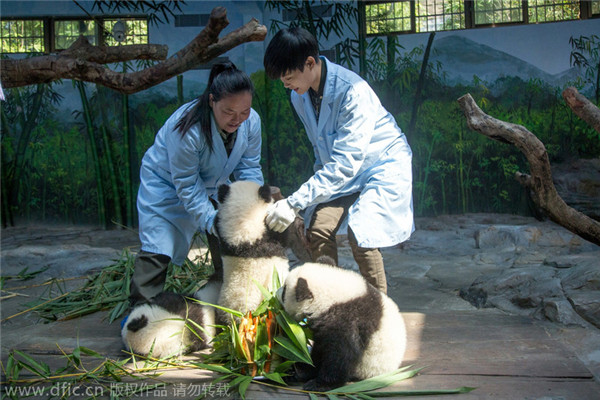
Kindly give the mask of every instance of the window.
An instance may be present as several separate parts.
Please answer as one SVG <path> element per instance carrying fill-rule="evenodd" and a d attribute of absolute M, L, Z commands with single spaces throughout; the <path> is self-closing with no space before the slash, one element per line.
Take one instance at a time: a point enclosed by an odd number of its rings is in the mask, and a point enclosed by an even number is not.
<path fill-rule="evenodd" d="M 437 31 L 461 29 L 465 29 L 465 23 L 464 0 L 417 0 L 416 17 L 416 32 L 422 32 Z"/>
<path fill-rule="evenodd" d="M 57 50 L 63 50 L 69 47 L 82 35 L 93 45 L 97 45 L 96 34 L 96 23 L 92 20 L 61 20 L 54 22 L 54 48 Z"/>
<path fill-rule="evenodd" d="M 415 1 L 387 2 L 366 5 L 367 34 L 402 32 L 423 32 L 458 29 L 465 28 L 464 0 L 417 0 Z M 411 15 L 415 16 L 414 21 Z"/>
<path fill-rule="evenodd" d="M 1 53 L 42 53 L 46 51 L 45 40 L 45 29 L 44 20 L 35 19 L 37 20 L 2 20 L 0 23 L 0 35 Z"/>
<path fill-rule="evenodd" d="M 508 23 L 523 22 L 523 9 L 521 0 L 480 0 L 474 2 L 475 8 L 475 25 L 487 25 Z"/>
<path fill-rule="evenodd" d="M 124 42 L 117 42 L 112 35 L 113 27 L 120 20 L 118 19 L 110 19 L 104 20 L 104 39 L 107 46 L 127 45 L 138 44 L 148 44 L 148 21 L 145 19 L 120 19 L 126 26 L 126 34 Z"/>
<path fill-rule="evenodd" d="M 547 22 L 551 22 L 565 20 L 572 20 L 579 19 L 580 13 L 580 1 L 558 1 L 536 0 L 530 0 L 528 3 L 528 15 L 530 23 Z"/>
<path fill-rule="evenodd" d="M 5 19 L 0 22 L 0 36 L 1 42 L 0 53 L 6 54 L 13 53 L 51 53 L 69 48 L 82 34 L 93 45 L 105 44 L 109 46 L 114 46 L 119 44 L 112 36 L 112 30 L 115 23 L 120 20 L 126 25 L 126 34 L 125 41 L 120 44 L 145 44 L 149 42 L 148 35 L 148 21 L 145 16 L 136 18 L 122 18 L 114 17 L 86 19 L 43 18 L 37 19 Z"/>
<path fill-rule="evenodd" d="M 413 33 L 475 28 L 505 24 L 520 24 L 550 22 L 600 17 L 600 0 L 479 0 L 414 0 L 392 1 L 368 0 L 364 2 L 359 1 L 360 7 L 364 7 L 364 14 L 365 30 L 367 35 L 383 35 L 397 33 Z"/>
<path fill-rule="evenodd" d="M 387 2 L 383 3 L 366 5 L 366 31 L 367 35 L 371 34 L 375 34 L 399 32 L 412 32 L 411 5 L 411 1 L 404 1 L 400 2 Z"/>

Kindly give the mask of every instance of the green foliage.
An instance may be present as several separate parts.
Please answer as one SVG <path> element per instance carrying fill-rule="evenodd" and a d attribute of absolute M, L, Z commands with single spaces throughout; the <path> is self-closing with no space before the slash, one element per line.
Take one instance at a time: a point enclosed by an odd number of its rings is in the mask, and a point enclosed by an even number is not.
<path fill-rule="evenodd" d="M 415 132 L 406 133 L 413 151 L 414 202 L 417 215 L 436 215 L 450 213 L 477 212 L 517 213 L 530 215 L 528 194 L 514 179 L 515 171 L 528 172 L 525 157 L 514 147 L 490 140 L 469 130 L 455 99 L 466 93 L 472 93 L 486 113 L 496 118 L 525 126 L 543 142 L 547 149 L 552 162 L 559 162 L 568 157 L 596 157 L 600 152 L 600 136 L 591 128 L 574 116 L 559 95 L 560 90 L 534 80 L 526 82 L 518 78 L 500 78 L 488 88 L 480 81 L 475 79 L 471 87 L 447 87 L 439 80 L 428 84 L 427 95 L 421 106 Z M 396 116 L 400 126 L 404 126 L 410 112 L 403 108 Z"/>
<path fill-rule="evenodd" d="M 103 268 L 99 271 L 91 274 L 82 287 L 71 291 L 67 290 L 62 280 L 54 279 L 49 282 L 46 292 L 34 301 L 27 304 L 29 310 L 33 310 L 42 318 L 48 321 L 65 320 L 79 317 L 103 310 L 110 310 L 108 317 L 109 323 L 124 315 L 129 308 L 129 287 L 134 268 L 134 257 L 128 250 L 124 250 L 119 259 L 113 264 Z M 213 272 L 208 260 L 204 258 L 196 263 L 187 260 L 181 265 L 170 264 L 164 290 L 179 293 L 195 293 Z M 22 275 L 21 280 L 33 275 L 42 271 L 27 274 L 25 269 L 18 275 Z M 2 283 L 6 280 L 15 277 L 2 277 Z"/>
<path fill-rule="evenodd" d="M 62 98 L 50 88 L 44 92 L 37 116 L 33 116 L 34 99 L 36 95 L 35 86 L 16 89 L 8 89 L 6 95 L 12 101 L 2 102 L 2 185 L 3 197 L 8 194 L 8 201 L 2 203 L 3 211 L 7 206 L 17 219 L 67 222 L 72 223 L 96 223 L 98 219 L 97 187 L 89 138 L 83 112 L 77 111 L 73 113 L 78 124 L 67 126 L 57 118 L 58 110 L 55 106 Z M 118 182 L 124 182 L 125 164 L 124 137 L 122 127 L 122 96 L 105 88 L 89 96 L 93 129 L 99 155 L 104 158 L 110 145 L 112 165 L 104 164 L 102 171 L 103 182 L 110 182 L 108 167 L 116 173 Z M 150 103 L 141 103 L 129 111 L 136 138 L 135 169 L 139 170 L 140 159 L 153 142 L 156 133 L 177 106 L 174 100 L 163 100 Z M 124 186 L 119 184 L 116 200 L 114 191 L 106 191 L 105 195 L 109 220 L 121 221 L 116 214 L 115 202 L 124 197 Z M 102 142 L 100 127 L 106 130 L 108 142 Z M 33 126 L 30 133 L 24 140 L 29 125 Z M 3 212 L 3 223 L 7 223 L 7 214 Z M 136 172 L 132 175 L 136 180 L 140 173 Z M 20 145 L 26 139 L 25 146 Z"/>
<path fill-rule="evenodd" d="M 591 35 L 589 36 L 580 36 L 579 38 L 571 37 L 569 41 L 572 47 L 570 58 L 571 65 L 582 68 L 584 72 L 583 78 L 585 82 L 591 85 L 595 92 L 595 100 L 597 104 L 600 103 L 600 37 L 596 35 Z"/>

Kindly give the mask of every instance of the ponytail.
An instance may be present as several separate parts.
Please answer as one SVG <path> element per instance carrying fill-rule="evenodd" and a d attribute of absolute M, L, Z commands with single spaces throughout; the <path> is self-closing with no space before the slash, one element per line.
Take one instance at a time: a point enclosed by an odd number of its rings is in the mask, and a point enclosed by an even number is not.
<path fill-rule="evenodd" d="M 213 152 L 213 142 L 211 128 L 211 108 L 209 102 L 209 97 L 212 93 L 213 102 L 217 102 L 223 98 L 246 91 L 254 94 L 254 88 L 251 80 L 244 72 L 239 70 L 233 63 L 228 61 L 221 63 L 215 64 L 211 69 L 208 82 L 205 91 L 199 96 L 196 104 L 184 114 L 184 116 L 176 123 L 176 128 L 183 137 L 191 127 L 200 122 L 200 129 L 203 134 L 210 151 Z"/>

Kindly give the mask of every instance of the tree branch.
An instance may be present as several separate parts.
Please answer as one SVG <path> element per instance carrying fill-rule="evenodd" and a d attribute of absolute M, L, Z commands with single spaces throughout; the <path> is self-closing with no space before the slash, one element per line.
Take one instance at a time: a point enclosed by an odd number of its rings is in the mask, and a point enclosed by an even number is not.
<path fill-rule="evenodd" d="M 562 94 L 567 104 L 575 114 L 599 133 L 600 133 L 600 109 L 585 97 L 578 92 L 576 88 L 573 87 L 569 87 L 564 90 Z"/>
<path fill-rule="evenodd" d="M 0 65 L 0 74 L 2 81 L 2 86 L 6 88 L 23 86 L 38 83 L 46 83 L 61 79 L 76 79 L 99 84 L 125 94 L 132 94 L 156 85 L 188 70 L 205 63 L 243 43 L 251 41 L 263 41 L 267 33 L 266 27 L 254 19 L 219 40 L 219 33 L 229 24 L 225 7 L 216 7 L 212 11 L 207 25 L 189 44 L 166 60 L 166 46 L 144 45 L 109 47 L 92 46 L 84 39 L 80 38 L 68 49 L 57 55 L 43 56 L 19 60 L 4 60 Z M 118 73 L 103 66 L 103 64 L 130 60 L 134 59 L 165 60 L 149 68 L 128 73 Z"/>
<path fill-rule="evenodd" d="M 486 114 L 479 108 L 470 94 L 466 94 L 457 100 L 464 113 L 469 127 L 481 134 L 495 140 L 514 145 L 526 156 L 530 167 L 530 175 L 516 173 L 516 179 L 531 190 L 534 202 L 554 221 L 572 232 L 593 243 L 600 245 L 600 223 L 580 212 L 568 206 L 558 194 L 552 180 L 551 168 L 547 152 L 542 142 L 534 135 L 522 126 L 498 120 Z"/>

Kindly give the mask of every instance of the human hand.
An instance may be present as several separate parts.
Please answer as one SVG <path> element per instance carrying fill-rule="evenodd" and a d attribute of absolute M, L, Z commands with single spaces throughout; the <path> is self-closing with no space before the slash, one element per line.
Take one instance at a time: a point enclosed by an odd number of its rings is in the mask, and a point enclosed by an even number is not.
<path fill-rule="evenodd" d="M 270 205 L 267 210 L 266 222 L 269 228 L 277 232 L 282 232 L 289 227 L 289 226 L 295 219 L 297 215 L 297 210 L 290 205 L 286 199 L 282 199 Z"/>

